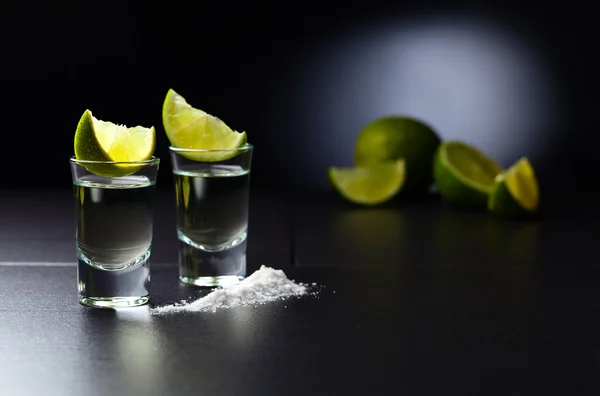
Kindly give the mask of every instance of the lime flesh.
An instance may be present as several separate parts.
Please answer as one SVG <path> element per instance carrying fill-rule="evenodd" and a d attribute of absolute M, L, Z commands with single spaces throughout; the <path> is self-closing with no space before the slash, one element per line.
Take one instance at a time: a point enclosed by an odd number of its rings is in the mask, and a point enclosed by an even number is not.
<path fill-rule="evenodd" d="M 375 165 L 351 167 L 329 167 L 329 177 L 332 184 L 339 193 L 346 199 L 353 203 L 365 205 L 375 205 L 383 203 L 389 200 L 397 194 L 402 188 L 405 178 L 405 163 L 403 159 L 384 162 Z"/>

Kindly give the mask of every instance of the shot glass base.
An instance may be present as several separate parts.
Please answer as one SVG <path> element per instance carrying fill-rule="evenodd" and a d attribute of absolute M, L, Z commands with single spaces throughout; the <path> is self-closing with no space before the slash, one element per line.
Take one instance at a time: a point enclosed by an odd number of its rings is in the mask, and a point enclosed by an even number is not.
<path fill-rule="evenodd" d="M 246 275 L 246 239 L 244 235 L 238 244 L 228 249 L 219 251 L 208 251 L 199 249 L 180 240 L 179 259 L 179 278 L 182 284 L 204 287 L 228 287 L 239 283 Z"/>
<path fill-rule="evenodd" d="M 86 306 L 98 308 L 120 308 L 133 307 L 142 305 L 147 304 L 149 300 L 149 296 L 140 296 L 138 297 L 79 297 L 79 303 Z"/>
<path fill-rule="evenodd" d="M 225 288 L 236 285 L 245 278 L 244 277 L 231 275 L 229 276 L 214 276 L 194 277 L 196 278 L 181 276 L 179 278 L 181 283 L 188 285 L 198 286 L 203 287 L 221 287 Z"/>

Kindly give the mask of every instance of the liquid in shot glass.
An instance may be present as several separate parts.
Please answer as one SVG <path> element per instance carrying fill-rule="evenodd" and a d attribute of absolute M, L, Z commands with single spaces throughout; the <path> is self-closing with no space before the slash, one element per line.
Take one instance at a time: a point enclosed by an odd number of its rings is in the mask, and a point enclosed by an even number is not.
<path fill-rule="evenodd" d="M 177 235 L 180 242 L 179 251 L 179 278 L 182 283 L 206 287 L 229 286 L 238 283 L 246 276 L 246 244 L 248 229 L 249 184 L 253 145 L 247 144 L 238 148 L 226 150 L 198 150 L 170 147 L 170 152 L 173 172 L 177 214 Z M 212 161 L 211 157 L 225 159 Z"/>
<path fill-rule="evenodd" d="M 117 308 L 141 305 L 147 303 L 149 298 L 150 270 L 149 263 L 153 233 L 153 224 L 155 189 L 159 159 L 154 157 L 149 160 L 134 162 L 111 162 L 78 160 L 73 157 L 70 161 L 73 181 L 76 227 L 76 237 L 78 268 L 78 291 L 80 303 L 88 306 Z M 126 176 L 100 176 L 90 171 L 97 167 L 107 166 L 135 167 L 136 171 Z"/>

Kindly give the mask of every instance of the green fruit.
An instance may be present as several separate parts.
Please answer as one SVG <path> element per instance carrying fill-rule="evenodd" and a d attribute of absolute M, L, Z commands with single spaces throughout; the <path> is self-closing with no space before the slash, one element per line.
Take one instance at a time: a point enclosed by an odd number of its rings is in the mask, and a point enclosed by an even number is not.
<path fill-rule="evenodd" d="M 534 170 L 527 158 L 522 158 L 506 171 L 497 176 L 488 200 L 488 209 L 491 213 L 508 216 L 525 216 L 534 214 L 538 210 L 539 202 L 539 189 Z"/>
<path fill-rule="evenodd" d="M 170 142 L 173 147 L 182 149 L 205 150 L 214 150 L 210 152 L 204 151 L 191 152 L 187 151 L 180 151 L 181 155 L 193 160 L 213 162 L 226 160 L 238 154 L 235 150 L 246 145 L 247 137 L 245 132 L 240 133 L 233 130 L 220 119 L 189 105 L 183 97 L 170 88 L 167 94 L 163 105 L 162 118 L 165 131 Z"/>
<path fill-rule="evenodd" d="M 389 161 L 367 166 L 351 167 L 329 167 L 329 177 L 332 184 L 340 194 L 344 198 L 356 204 L 369 205 L 375 205 L 383 203 L 389 200 L 397 194 L 402 188 L 405 178 L 405 167 L 404 160 L 400 159 L 395 161 Z"/>
<path fill-rule="evenodd" d="M 79 121 L 74 138 L 74 144 L 75 158 L 83 161 L 116 162 L 110 164 L 89 162 L 85 164 L 87 170 L 97 175 L 109 177 L 120 177 L 132 174 L 141 169 L 142 165 L 131 163 L 150 160 L 155 149 L 155 132 L 154 127 L 148 128 L 138 126 L 130 128 L 97 119 L 92 114 L 91 110 L 86 110 Z"/>
<path fill-rule="evenodd" d="M 485 207 L 489 194 L 493 187 L 495 178 L 502 170 L 498 164 L 477 149 L 465 143 L 457 141 L 449 141 L 441 144 L 436 153 L 434 161 L 434 179 L 436 188 L 444 200 L 456 204 L 480 207 Z"/>
<path fill-rule="evenodd" d="M 354 157 L 355 165 L 360 166 L 370 165 L 386 161 L 403 158 L 406 166 L 406 179 L 402 191 L 406 193 L 421 193 L 427 191 L 432 182 L 432 167 L 433 157 L 437 148 L 440 144 L 440 139 L 433 129 L 417 119 L 399 116 L 388 116 L 377 119 L 365 126 L 358 136 L 355 147 Z"/>

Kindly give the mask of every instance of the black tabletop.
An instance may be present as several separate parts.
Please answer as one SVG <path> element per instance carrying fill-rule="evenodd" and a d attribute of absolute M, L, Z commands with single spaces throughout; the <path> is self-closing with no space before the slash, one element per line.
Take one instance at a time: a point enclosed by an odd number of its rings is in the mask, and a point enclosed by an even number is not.
<path fill-rule="evenodd" d="M 321 395 L 378 394 L 569 395 L 597 394 L 600 363 L 600 295 L 598 291 L 596 212 L 577 205 L 570 211 L 552 210 L 536 221 L 509 221 L 484 214 L 450 209 L 434 198 L 419 202 L 396 203 L 380 208 L 355 208 L 330 194 L 283 196 L 273 193 L 252 193 L 248 258 L 249 272 L 263 265 L 283 269 L 292 280 L 319 284 L 319 294 L 265 305 L 204 313 L 184 313 L 166 316 L 151 316 L 148 308 L 206 294 L 205 290 L 181 285 L 177 282 L 176 243 L 172 196 L 167 193 L 159 193 L 152 258 L 151 305 L 119 310 L 90 309 L 77 304 L 74 232 L 70 191 L 46 192 L 3 192 L 0 205 L 0 395 Z"/>

